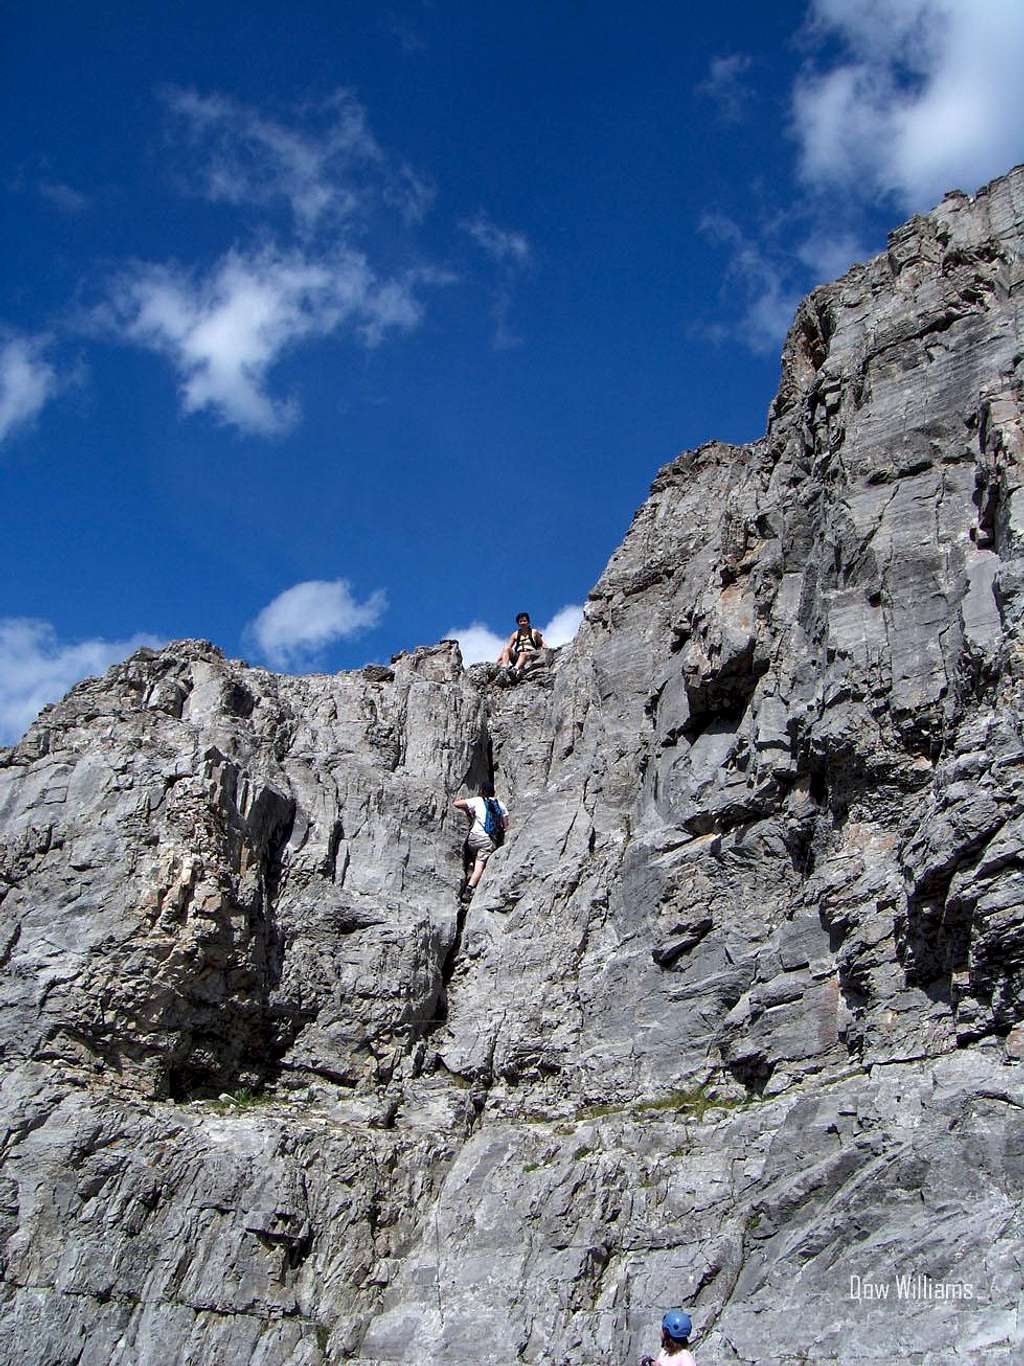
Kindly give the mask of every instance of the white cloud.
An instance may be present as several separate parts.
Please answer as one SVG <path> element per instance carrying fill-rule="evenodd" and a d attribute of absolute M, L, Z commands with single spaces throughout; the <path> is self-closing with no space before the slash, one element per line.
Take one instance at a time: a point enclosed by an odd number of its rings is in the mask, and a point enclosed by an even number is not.
<path fill-rule="evenodd" d="M 542 631 L 546 644 L 552 648 L 556 648 L 573 640 L 583 619 L 583 605 L 570 604 L 560 609 Z"/>
<path fill-rule="evenodd" d="M 841 56 L 830 65 L 806 70 L 795 84 L 793 99 L 794 130 L 799 143 L 801 176 L 812 188 L 850 190 L 862 195 L 893 195 L 905 209 L 926 209 L 951 187 L 970 191 L 1024 158 L 1024 6 L 1014 0 L 812 0 L 811 34 L 824 43 L 839 44 Z"/>
<path fill-rule="evenodd" d="M 481 662 L 495 661 L 506 643 L 507 636 L 500 636 L 482 622 L 475 620 L 468 627 L 460 628 L 453 627 L 445 633 L 445 638 L 458 640 L 464 664 L 469 665 Z M 583 606 L 573 604 L 562 607 L 542 629 L 545 645 L 556 648 L 567 643 L 575 637 L 583 617 Z"/>
<path fill-rule="evenodd" d="M 268 248 L 250 256 L 232 250 L 204 277 L 173 266 L 142 265 L 121 277 L 114 287 L 110 317 L 124 338 L 168 356 L 180 376 L 183 408 L 189 414 L 209 407 L 220 419 L 250 433 L 273 434 L 286 430 L 297 417 L 295 402 L 273 398 L 265 391 L 269 371 L 285 350 L 304 338 L 327 335 L 348 323 L 368 346 L 376 346 L 389 328 L 414 328 L 423 312 L 413 292 L 415 284 L 431 277 L 422 273 L 399 280 L 379 281 L 361 253 L 341 250 L 319 260 L 299 251 L 283 252 Z"/>
<path fill-rule="evenodd" d="M 99 674 L 143 645 L 158 646 L 161 642 L 153 636 L 140 634 L 119 642 L 94 639 L 74 644 L 61 643 L 51 623 L 34 618 L 0 618 L 0 743 L 12 743 L 20 737 L 42 707 L 61 698 L 69 688 L 84 677 Z"/>
<path fill-rule="evenodd" d="M 57 379 L 54 370 L 42 357 L 43 343 L 41 339 L 25 337 L 11 337 L 0 343 L 0 441 L 4 440 L 12 431 L 30 421 L 53 395 L 57 387 Z"/>
<path fill-rule="evenodd" d="M 738 53 L 712 58 L 707 78 L 695 88 L 696 94 L 709 98 L 717 105 L 721 117 L 728 122 L 737 122 L 742 118 L 745 106 L 752 93 L 743 78 L 752 66 L 751 56 Z"/>
<path fill-rule="evenodd" d="M 287 203 L 301 232 L 308 234 L 323 226 L 335 225 L 365 210 L 379 198 L 399 208 L 408 220 L 417 221 L 427 213 L 434 191 L 405 164 L 392 164 L 370 130 L 365 109 L 350 91 L 340 90 L 319 105 L 308 104 L 294 111 L 290 122 L 273 118 L 222 95 L 204 95 L 190 89 L 170 88 L 164 92 L 164 100 L 185 134 L 189 149 L 188 176 L 208 199 L 239 205 L 268 205 L 279 199 Z"/>
<path fill-rule="evenodd" d="M 269 392 L 270 372 L 289 347 L 345 329 L 367 347 L 377 347 L 388 333 L 417 327 L 424 311 L 417 294 L 421 286 L 451 282 L 450 274 L 418 265 L 405 270 L 371 264 L 371 248 L 400 241 L 393 229 L 375 234 L 380 217 L 420 219 L 429 206 L 433 190 L 408 167 L 386 156 L 369 128 L 364 107 L 344 89 L 322 103 L 302 105 L 286 118 L 273 117 L 221 95 L 173 88 L 162 92 L 188 158 L 185 185 L 212 200 L 266 211 L 283 202 L 294 221 L 295 233 L 259 226 L 258 247 L 232 249 L 212 264 L 191 270 L 176 263 L 140 263 L 116 279 L 99 320 L 126 340 L 166 355 L 178 373 L 184 413 L 206 411 L 246 432 L 270 435 L 284 433 L 298 418 L 297 401 Z"/>
<path fill-rule="evenodd" d="M 789 262 L 771 252 L 767 245 L 750 240 L 734 221 L 721 214 L 705 214 L 698 227 L 704 235 L 729 251 L 730 259 L 726 271 L 728 292 L 738 308 L 740 320 L 732 330 L 751 350 L 764 353 L 776 350 L 792 322 L 802 292 L 789 282 Z M 720 324 L 713 328 L 719 333 Z"/>
<path fill-rule="evenodd" d="M 444 639 L 454 639 L 458 641 L 464 665 L 496 660 L 505 643 L 505 638 L 499 636 L 483 623 L 474 620 L 469 626 L 463 628 L 453 627 L 444 633 Z"/>
<path fill-rule="evenodd" d="M 386 594 L 378 589 L 363 603 L 353 597 L 349 580 L 339 579 L 332 581 L 304 581 L 286 590 L 273 599 L 246 628 L 246 636 L 273 667 L 283 669 L 307 666 L 320 651 L 336 642 L 356 635 L 376 625 L 387 606 Z"/>

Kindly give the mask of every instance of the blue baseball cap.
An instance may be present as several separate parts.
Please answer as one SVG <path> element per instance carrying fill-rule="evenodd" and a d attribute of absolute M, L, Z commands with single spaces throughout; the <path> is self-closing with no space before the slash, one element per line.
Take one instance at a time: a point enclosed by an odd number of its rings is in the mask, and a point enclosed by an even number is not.
<path fill-rule="evenodd" d="M 662 1329 L 674 1340 L 681 1341 L 688 1338 L 692 1329 L 692 1321 L 689 1315 L 680 1309 L 674 1309 L 667 1312 L 662 1319 Z"/>

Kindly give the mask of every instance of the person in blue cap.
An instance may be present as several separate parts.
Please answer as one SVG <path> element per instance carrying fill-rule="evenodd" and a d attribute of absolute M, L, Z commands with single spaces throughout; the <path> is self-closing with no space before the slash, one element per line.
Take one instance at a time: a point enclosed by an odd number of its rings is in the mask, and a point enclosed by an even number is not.
<path fill-rule="evenodd" d="M 680 1309 L 671 1309 L 662 1318 L 662 1339 L 661 1350 L 657 1358 L 643 1357 L 640 1366 L 696 1366 L 695 1359 L 688 1349 L 689 1337 L 692 1330 L 692 1322 L 689 1314 Z"/>

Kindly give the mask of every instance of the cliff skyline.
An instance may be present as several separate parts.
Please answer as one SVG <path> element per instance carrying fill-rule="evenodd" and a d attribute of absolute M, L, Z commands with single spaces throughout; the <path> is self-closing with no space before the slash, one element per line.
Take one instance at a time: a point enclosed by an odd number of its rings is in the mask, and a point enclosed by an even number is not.
<path fill-rule="evenodd" d="M 661 463 L 711 438 L 739 443 L 758 438 L 779 379 L 778 353 L 801 297 L 884 248 L 887 232 L 955 187 L 969 194 L 1024 158 L 1024 13 L 1014 0 L 834 0 L 729 8 L 647 5 L 638 18 L 607 0 L 502 7 L 307 3 L 300 22 L 286 5 L 179 4 L 156 13 L 111 0 L 101 19 L 61 0 L 50 10 L 16 7 L 4 45 L 0 108 L 10 150 L 0 188 L 10 229 L 0 288 L 0 471 L 7 551 L 0 595 L 0 743 L 17 741 L 40 707 L 143 645 L 196 637 L 279 672 L 350 669 L 443 636 L 457 636 L 466 658 L 493 657 L 519 609 L 570 640 L 583 602 Z M 490 564 L 486 590 L 469 565 Z"/>

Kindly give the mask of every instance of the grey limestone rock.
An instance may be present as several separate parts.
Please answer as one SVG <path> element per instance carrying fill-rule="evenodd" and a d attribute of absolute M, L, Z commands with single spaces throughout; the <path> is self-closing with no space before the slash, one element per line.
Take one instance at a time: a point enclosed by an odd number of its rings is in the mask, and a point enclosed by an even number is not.
<path fill-rule="evenodd" d="M 1024 169 L 969 197 L 958 193 L 891 235 L 888 251 L 804 300 L 789 335 L 765 437 L 745 448 L 710 443 L 666 465 L 590 597 L 578 638 L 514 688 L 443 641 L 350 674 L 282 678 L 228 659 L 202 641 L 143 651 L 45 711 L 18 746 L 0 753 L 0 1240 L 0 1358 L 27 1363 L 310 1363 L 627 1363 L 653 1347 L 664 1307 L 687 1305 L 699 1362 L 1011 1362 L 1020 1359 L 1024 1233 L 1024 429 Z M 468 909 L 458 905 L 463 824 L 453 798 L 492 774 L 513 814 L 512 831 Z"/>

